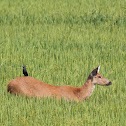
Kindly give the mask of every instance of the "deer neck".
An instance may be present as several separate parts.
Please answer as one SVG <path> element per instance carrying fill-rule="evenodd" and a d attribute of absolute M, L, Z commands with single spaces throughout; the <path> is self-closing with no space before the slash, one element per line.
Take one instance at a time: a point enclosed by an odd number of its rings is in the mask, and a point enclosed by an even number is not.
<path fill-rule="evenodd" d="M 81 100 L 85 100 L 92 95 L 92 94 L 94 90 L 95 86 L 92 82 L 91 79 L 87 79 L 87 80 L 83 86 L 81 88 L 81 93 L 80 91 L 81 95 Z"/>

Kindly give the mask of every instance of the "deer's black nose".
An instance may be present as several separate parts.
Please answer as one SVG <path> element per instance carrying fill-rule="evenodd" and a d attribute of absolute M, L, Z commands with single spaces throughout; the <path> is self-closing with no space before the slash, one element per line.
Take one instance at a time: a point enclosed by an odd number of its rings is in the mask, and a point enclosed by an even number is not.
<path fill-rule="evenodd" d="M 111 80 L 108 85 L 111 85 L 112 84 Z"/>

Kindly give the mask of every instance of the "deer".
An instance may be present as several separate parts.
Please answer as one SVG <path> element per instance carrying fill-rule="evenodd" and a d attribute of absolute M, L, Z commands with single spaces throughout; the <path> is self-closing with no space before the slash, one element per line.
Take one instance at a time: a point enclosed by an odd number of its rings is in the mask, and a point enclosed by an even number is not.
<path fill-rule="evenodd" d="M 58 86 L 47 84 L 41 81 L 29 76 L 19 77 L 16 78 L 11 80 L 8 85 L 7 90 L 9 92 L 12 94 L 18 95 L 20 94 L 25 96 L 26 97 L 35 97 L 39 98 L 46 97 L 52 97 L 50 98 L 56 97 L 58 100 L 62 98 L 66 99 L 68 101 L 83 101 L 90 97 L 92 94 L 96 85 L 108 86 L 112 84 L 111 81 L 108 80 L 101 75 L 99 74 L 100 66 L 99 66 L 93 70 L 89 75 L 86 81 L 83 86 L 79 87 L 73 87 L 69 85 L 59 86 Z"/>

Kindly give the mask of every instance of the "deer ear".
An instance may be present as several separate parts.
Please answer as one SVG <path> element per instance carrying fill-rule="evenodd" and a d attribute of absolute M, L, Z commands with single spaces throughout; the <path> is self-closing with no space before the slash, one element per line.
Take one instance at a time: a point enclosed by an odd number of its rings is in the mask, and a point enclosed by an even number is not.
<path fill-rule="evenodd" d="M 99 64 L 97 72 L 99 73 L 100 67 L 100 66 Z"/>
<path fill-rule="evenodd" d="M 99 65 L 98 67 L 93 70 L 90 74 L 90 76 L 94 76 L 97 75 L 98 71 L 99 73 L 100 67 Z"/>

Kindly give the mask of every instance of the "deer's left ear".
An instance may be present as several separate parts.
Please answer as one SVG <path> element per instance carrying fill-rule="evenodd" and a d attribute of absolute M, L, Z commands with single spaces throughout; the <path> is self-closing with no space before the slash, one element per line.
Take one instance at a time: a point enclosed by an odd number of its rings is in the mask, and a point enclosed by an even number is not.
<path fill-rule="evenodd" d="M 98 75 L 96 74 L 99 73 L 100 67 L 100 66 L 99 66 L 93 70 L 90 74 L 92 76 Z"/>
<path fill-rule="evenodd" d="M 92 77 L 97 75 L 98 72 L 99 74 L 100 66 L 99 66 L 96 68 L 90 73 L 88 78 L 92 79 L 94 78 Z"/>

